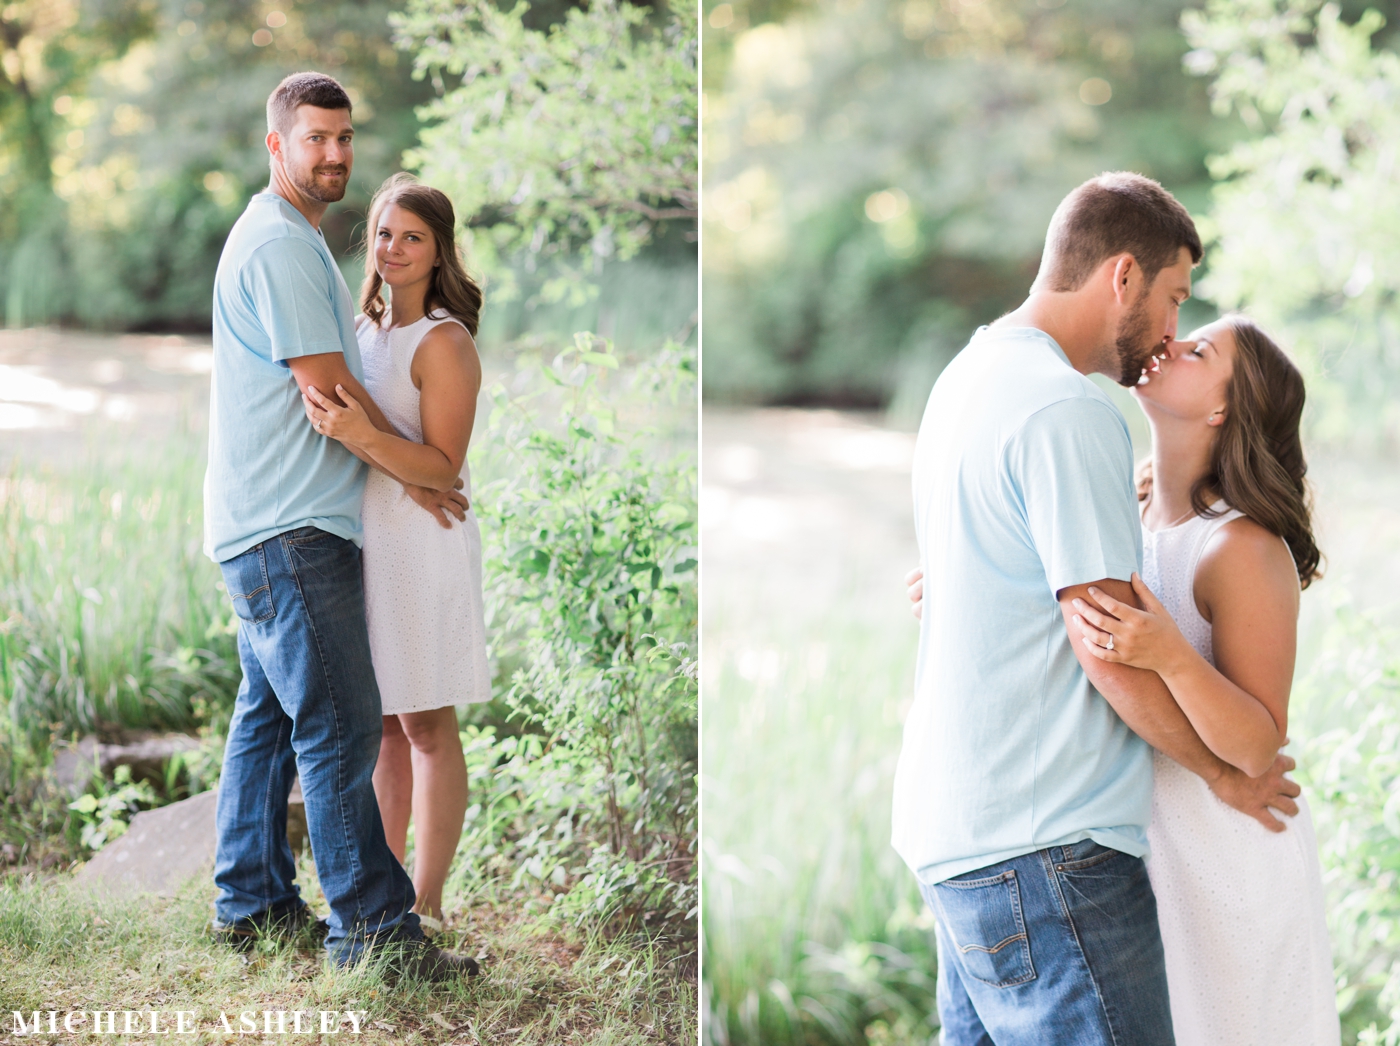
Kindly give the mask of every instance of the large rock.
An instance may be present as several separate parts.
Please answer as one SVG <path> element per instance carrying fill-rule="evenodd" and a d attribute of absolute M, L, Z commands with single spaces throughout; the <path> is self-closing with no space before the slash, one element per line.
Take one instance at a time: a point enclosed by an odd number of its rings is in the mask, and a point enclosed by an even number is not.
<path fill-rule="evenodd" d="M 77 874 L 74 880 L 117 893 L 151 893 L 172 897 L 195 875 L 208 875 L 212 869 L 216 842 L 215 789 L 173 804 L 137 814 L 125 834 L 102 848 Z M 294 854 L 299 854 L 307 838 L 305 812 L 298 780 L 293 786 L 288 812 L 288 835 Z"/>
<path fill-rule="evenodd" d="M 137 814 L 126 833 L 100 850 L 77 874 L 76 881 L 117 893 L 150 892 L 165 896 L 174 895 L 190 879 L 212 868 L 215 846 L 215 820 L 216 792 L 211 790 L 167 806 Z"/>

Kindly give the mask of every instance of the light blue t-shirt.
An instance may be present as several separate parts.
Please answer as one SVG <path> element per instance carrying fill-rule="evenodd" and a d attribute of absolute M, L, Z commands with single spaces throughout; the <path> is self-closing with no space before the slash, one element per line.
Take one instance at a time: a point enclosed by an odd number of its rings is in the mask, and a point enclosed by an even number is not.
<path fill-rule="evenodd" d="M 204 552 L 216 561 L 226 561 L 274 535 L 309 525 L 361 544 L 361 504 L 368 467 L 336 441 L 317 434 L 304 414 L 298 386 L 285 360 L 339 351 L 357 381 L 363 379 L 351 295 L 321 233 L 281 196 L 266 192 L 255 195 L 226 240 L 216 275 L 213 304 L 213 359 L 208 466 L 204 484 Z"/>
<path fill-rule="evenodd" d="M 1151 751 L 1092 686 L 1075 656 L 1055 594 L 1066 587 L 1112 577 L 1126 581 L 1141 564 L 1141 539 L 1133 485 L 1131 441 L 1124 419 L 1104 393 L 1072 367 L 1060 347 L 1039 329 L 983 327 L 936 381 L 920 427 L 913 471 L 915 520 L 925 584 L 914 702 L 906 721 L 894 788 L 893 845 L 927 885 L 1040 849 L 1087 838 L 1135 856 L 1146 855 L 1152 784 Z"/>

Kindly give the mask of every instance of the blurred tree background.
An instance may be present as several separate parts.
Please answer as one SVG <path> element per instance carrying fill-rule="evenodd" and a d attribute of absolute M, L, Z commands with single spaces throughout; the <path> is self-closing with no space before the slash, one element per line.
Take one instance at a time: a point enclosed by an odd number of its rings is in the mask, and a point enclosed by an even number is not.
<path fill-rule="evenodd" d="M 705 274 L 706 394 L 717 401 L 885 407 L 902 422 L 915 423 L 933 378 L 973 330 L 1021 301 L 1035 273 L 1047 218 L 1067 190 L 1101 170 L 1130 169 L 1155 177 L 1178 196 L 1214 238 L 1195 306 L 1182 318 L 1185 327 L 1211 314 L 1210 304 L 1259 308 L 1269 321 L 1340 312 L 1369 330 L 1329 328 L 1332 342 L 1382 344 L 1389 328 L 1359 319 L 1394 291 L 1380 276 L 1356 297 L 1344 289 L 1354 273 L 1381 272 L 1394 223 L 1374 223 L 1377 181 L 1392 176 L 1383 143 L 1395 109 L 1388 47 L 1396 20 L 1378 16 L 1349 31 L 1370 3 L 1331 5 L 1322 21 L 1334 44 L 1312 49 L 1317 4 L 1237 0 L 1183 23 L 1181 0 L 916 0 L 741 3 L 709 4 L 705 12 L 706 269 Z M 1335 351 L 1310 337 L 1296 347 L 1317 372 L 1335 369 Z M 1337 232 L 1323 249 L 1312 240 L 1318 220 L 1367 227 L 1362 240 Z M 1294 265 L 1302 271 L 1280 282 L 1275 268 Z M 1330 99 L 1346 82 L 1351 94 L 1336 106 Z M 1295 202 L 1285 187 L 1290 179 L 1304 190 Z M 1284 59 L 1281 46 L 1312 57 Z M 1304 160 L 1300 138 L 1317 141 Z M 1276 205 L 1289 199 L 1288 220 Z"/>
<path fill-rule="evenodd" d="M 469 265 L 487 269 L 500 298 L 521 303 L 487 318 L 495 324 L 541 302 L 547 274 L 534 276 L 534 222 L 522 241 L 496 232 L 519 227 L 515 212 L 534 207 L 539 196 L 511 165 L 544 141 L 553 153 L 568 145 L 533 123 L 534 113 L 518 113 L 513 140 L 487 137 L 484 118 L 473 142 L 451 121 L 490 110 L 499 83 L 508 81 L 499 67 L 483 70 L 471 45 L 493 38 L 478 23 L 487 16 L 505 47 L 529 41 L 573 48 L 555 63 L 565 74 L 587 62 L 602 91 L 568 91 L 577 101 L 634 103 L 634 96 L 602 97 L 623 81 L 651 102 L 628 111 L 650 144 L 671 108 L 665 164 L 686 170 L 689 186 L 623 170 L 612 186 L 613 204 L 641 206 L 660 218 L 629 236 L 636 222 L 618 223 L 605 211 L 590 230 L 595 261 L 568 294 L 574 304 L 595 299 L 613 276 L 602 263 L 638 255 L 666 281 L 695 267 L 695 35 L 674 29 L 694 22 L 694 5 L 574 4 L 558 0 L 498 10 L 489 4 L 354 2 L 239 2 L 235 0 L 25 0 L 0 6 L 0 297 L 6 327 L 57 323 L 109 330 L 208 330 L 213 274 L 225 236 L 249 197 L 268 183 L 263 105 L 271 88 L 288 72 L 316 68 L 342 80 L 355 106 L 356 162 L 347 199 L 328 213 L 322 227 L 353 288 L 359 284 L 355 255 L 370 194 L 417 147 L 408 162 L 455 196 L 465 226 L 490 232 L 469 249 Z M 630 49 L 671 48 L 673 66 L 663 78 L 650 71 L 647 52 L 629 69 L 607 56 L 624 45 Z M 578 145 L 577 169 L 595 169 L 593 150 L 623 138 L 609 125 Z M 611 19 L 613 39 L 584 38 L 580 24 Z M 557 224 L 576 216 L 566 205 L 547 216 Z M 433 124 L 448 128 L 450 137 L 419 138 Z M 473 85 L 491 89 L 485 100 L 469 96 Z M 538 76 L 514 79 L 540 92 Z M 549 33 L 572 19 L 568 32 Z"/>

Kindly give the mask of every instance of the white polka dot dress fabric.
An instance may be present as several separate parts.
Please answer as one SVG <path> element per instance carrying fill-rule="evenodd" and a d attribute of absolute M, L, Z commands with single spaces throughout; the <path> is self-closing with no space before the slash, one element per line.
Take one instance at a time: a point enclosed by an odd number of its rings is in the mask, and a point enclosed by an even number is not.
<path fill-rule="evenodd" d="M 1305 798 L 1296 817 L 1279 816 L 1288 829 L 1278 835 L 1220 801 L 1200 778 L 1159 752 L 1154 753 L 1155 778 L 1148 869 L 1157 899 L 1177 1046 L 1336 1046 L 1340 1041 L 1331 956 L 1314 828 Z M 1144 528 L 1144 580 L 1165 606 L 1194 648 L 1213 664 L 1211 627 L 1196 607 L 1192 588 L 1197 562 L 1212 533 L 1241 514 L 1233 510 L 1211 519 L 1199 517 L 1155 533 Z"/>
<path fill-rule="evenodd" d="M 447 530 L 405 494 L 400 483 L 372 469 L 366 485 L 363 508 L 363 570 L 369 639 L 384 714 L 398 714 L 485 701 L 490 699 L 490 669 L 486 651 L 481 536 L 474 512 Z M 399 329 L 383 330 L 361 316 L 357 328 L 367 390 L 401 437 L 422 443 L 419 392 L 411 380 L 410 366 L 421 338 L 436 325 L 457 320 L 425 318 Z M 464 494 L 471 496 L 469 474 L 463 463 Z"/>

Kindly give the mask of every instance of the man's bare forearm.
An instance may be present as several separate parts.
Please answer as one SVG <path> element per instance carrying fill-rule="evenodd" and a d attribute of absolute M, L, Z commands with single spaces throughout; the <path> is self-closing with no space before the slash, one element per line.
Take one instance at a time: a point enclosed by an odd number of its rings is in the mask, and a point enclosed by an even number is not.
<path fill-rule="evenodd" d="M 1129 727 L 1150 745 L 1208 782 L 1215 782 L 1224 771 L 1225 763 L 1206 746 L 1163 682 L 1155 673 L 1119 665 L 1110 665 L 1088 656 L 1098 670 L 1093 672 L 1088 665 L 1084 665 L 1091 682 Z"/>
<path fill-rule="evenodd" d="M 294 358 L 287 362 L 303 395 L 308 387 L 315 387 L 320 394 L 345 407 L 335 391 L 337 385 L 344 387 L 362 406 L 374 427 L 383 432 L 397 434 L 386 417 L 361 384 L 350 371 L 342 353 L 335 352 Z"/>

